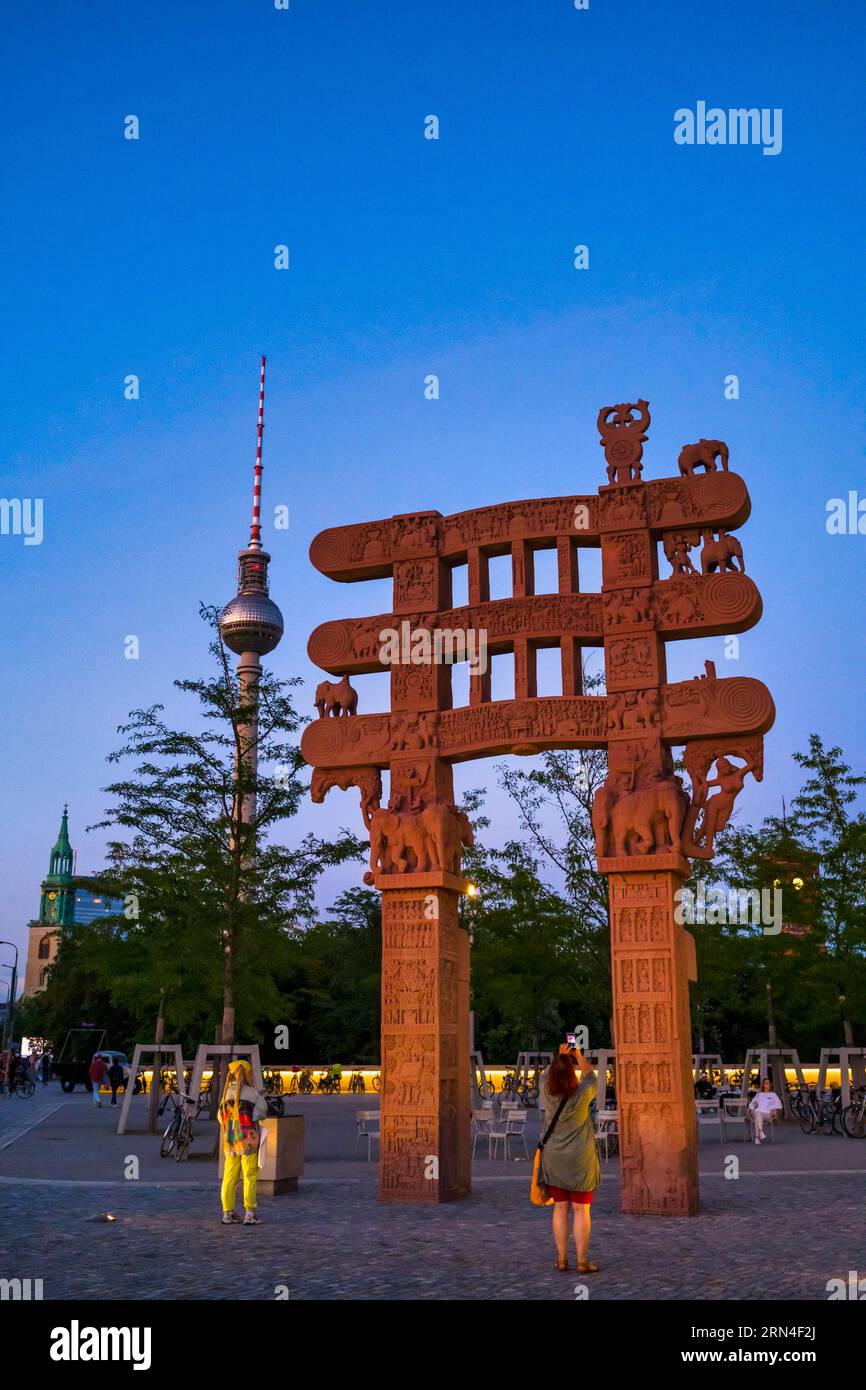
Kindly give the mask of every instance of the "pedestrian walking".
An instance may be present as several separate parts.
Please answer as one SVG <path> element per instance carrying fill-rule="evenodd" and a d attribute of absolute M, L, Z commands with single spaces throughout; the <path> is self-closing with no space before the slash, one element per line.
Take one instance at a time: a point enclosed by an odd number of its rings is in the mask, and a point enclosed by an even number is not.
<path fill-rule="evenodd" d="M 115 1057 L 108 1069 L 107 1076 L 108 1083 L 111 1089 L 111 1105 L 116 1107 L 117 1101 L 117 1090 L 124 1083 L 125 1075 L 123 1067 Z"/>
<path fill-rule="evenodd" d="M 244 1226 L 262 1224 L 256 1212 L 256 1197 L 260 1136 L 259 1121 L 267 1115 L 267 1107 L 263 1093 L 254 1089 L 251 1063 L 241 1058 L 229 1063 L 227 1079 L 218 1110 L 219 1121 L 223 1132 L 224 1152 L 224 1171 L 221 1189 L 222 1224 L 236 1224 L 235 1199 L 238 1177 L 243 1176 Z"/>
<path fill-rule="evenodd" d="M 89 1078 L 91 1082 L 92 1090 L 92 1094 L 94 1105 L 101 1109 L 100 1088 L 103 1082 L 106 1070 L 106 1064 L 104 1059 L 97 1053 L 93 1058 L 89 1070 Z"/>
<path fill-rule="evenodd" d="M 50 1077 L 52 1054 L 47 1050 L 42 1053 L 40 1061 L 40 1072 L 42 1084 L 47 1087 Z"/>
<path fill-rule="evenodd" d="M 539 1179 L 546 1191 L 546 1203 L 553 1202 L 552 1227 L 557 1257 L 555 1268 L 560 1271 L 568 1270 L 569 1213 L 573 1213 L 573 1227 L 578 1273 L 594 1273 L 600 1268 L 589 1260 L 592 1197 L 602 1178 L 590 1106 L 597 1093 L 598 1083 L 597 1075 L 580 1050 L 565 1043 L 541 1077 L 540 1094 L 546 1117 L 550 1118 L 540 1146 Z"/>

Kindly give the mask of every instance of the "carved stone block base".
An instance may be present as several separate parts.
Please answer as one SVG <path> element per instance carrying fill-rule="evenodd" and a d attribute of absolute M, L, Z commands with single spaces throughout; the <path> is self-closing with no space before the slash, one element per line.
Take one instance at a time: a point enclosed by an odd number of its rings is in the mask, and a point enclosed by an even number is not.
<path fill-rule="evenodd" d="M 465 894 L 470 886 L 470 880 L 446 871 L 436 871 L 414 872 L 400 874 L 388 873 L 377 870 L 374 877 L 375 887 L 379 890 L 431 889 L 444 888 L 459 894 Z"/>
<path fill-rule="evenodd" d="M 470 1189 L 469 938 L 458 922 L 458 901 L 467 881 L 455 875 L 426 873 L 401 875 L 377 875 L 377 886 L 382 887 L 382 1054 L 380 1199 L 389 1202 L 445 1202 L 467 1195 Z"/>
<path fill-rule="evenodd" d="M 613 873 L 610 879 L 610 904 L 617 1105 L 619 1118 L 622 1183 L 621 1200 L 623 1212 L 679 1216 L 696 1214 L 699 1206 L 696 1126 L 688 987 L 689 978 L 694 976 L 694 942 L 674 919 L 674 894 L 681 884 L 681 870 L 648 870 L 643 872 Z"/>
<path fill-rule="evenodd" d="M 600 873 L 632 873 L 637 870 L 670 871 L 685 879 L 692 875 L 692 867 L 688 860 L 681 853 L 670 851 L 662 853 L 656 853 L 643 856 L 638 855 L 597 857 L 597 868 Z"/>

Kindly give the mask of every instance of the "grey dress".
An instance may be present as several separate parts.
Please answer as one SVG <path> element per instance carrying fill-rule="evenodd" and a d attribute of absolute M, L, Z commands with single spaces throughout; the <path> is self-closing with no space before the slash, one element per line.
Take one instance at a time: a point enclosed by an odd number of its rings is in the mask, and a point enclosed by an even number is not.
<path fill-rule="evenodd" d="M 542 1152 L 541 1166 L 546 1184 L 570 1191 L 592 1191 L 600 1185 L 601 1173 L 593 1122 L 590 1112 L 590 1105 L 596 1095 L 598 1086 L 597 1074 L 592 1072 L 582 1076 L 577 1091 L 567 1099 L 555 1127 Z M 545 1128 L 551 1121 L 562 1098 L 551 1095 L 548 1089 L 548 1071 L 541 1078 L 540 1093 L 545 1112 Z"/>

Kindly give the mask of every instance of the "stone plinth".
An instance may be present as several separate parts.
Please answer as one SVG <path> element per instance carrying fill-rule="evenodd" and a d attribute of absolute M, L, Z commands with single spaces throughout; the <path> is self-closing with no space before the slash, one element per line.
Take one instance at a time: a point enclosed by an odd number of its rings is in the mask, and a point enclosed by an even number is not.
<path fill-rule="evenodd" d="M 445 1202 L 467 1195 L 470 1189 L 469 950 L 467 933 L 458 925 L 458 900 L 465 881 L 455 874 L 430 873 L 403 875 L 377 874 L 377 885 L 382 891 L 382 1057 L 380 1198 L 389 1202 Z M 406 881 L 424 880 L 416 886 L 407 886 Z"/>
<path fill-rule="evenodd" d="M 260 1123 L 267 1137 L 262 1164 L 259 1171 L 258 1191 L 267 1196 L 274 1196 L 297 1189 L 298 1181 L 304 1170 L 305 1120 L 303 1115 L 296 1114 L 267 1118 Z"/>
<path fill-rule="evenodd" d="M 267 1136 L 263 1156 L 260 1149 L 261 1165 L 259 1169 L 257 1195 L 274 1196 L 296 1190 L 304 1169 L 305 1122 L 304 1115 L 293 1114 L 280 1117 L 268 1116 L 260 1122 L 261 1131 Z M 220 1135 L 218 1172 L 221 1179 L 224 1170 L 225 1158 L 222 1131 Z"/>

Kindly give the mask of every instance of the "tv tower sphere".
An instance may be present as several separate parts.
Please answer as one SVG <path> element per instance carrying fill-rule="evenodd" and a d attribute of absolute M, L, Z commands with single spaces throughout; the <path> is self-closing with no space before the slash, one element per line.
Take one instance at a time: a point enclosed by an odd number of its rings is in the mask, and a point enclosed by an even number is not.
<path fill-rule="evenodd" d="M 284 623 L 280 609 L 264 592 L 240 592 L 222 610 L 219 617 L 219 630 L 223 642 L 230 650 L 239 655 L 249 652 L 265 655 L 275 649 L 283 635 Z"/>

